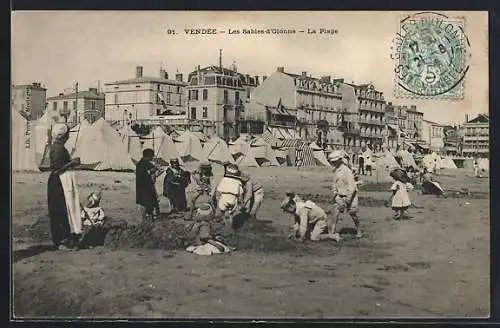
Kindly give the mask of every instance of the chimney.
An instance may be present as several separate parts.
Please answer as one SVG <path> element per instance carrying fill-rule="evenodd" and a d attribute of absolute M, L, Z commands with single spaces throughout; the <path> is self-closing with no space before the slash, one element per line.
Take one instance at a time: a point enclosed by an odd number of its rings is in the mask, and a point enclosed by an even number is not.
<path fill-rule="evenodd" d="M 418 110 L 416 109 L 416 105 L 411 105 L 410 108 L 414 111 Z"/>
<path fill-rule="evenodd" d="M 307 77 L 307 71 L 302 71 L 302 77 Z"/>
<path fill-rule="evenodd" d="M 176 81 L 181 82 L 183 81 L 183 74 L 181 73 L 177 73 L 175 76 Z"/>
<path fill-rule="evenodd" d="M 281 66 L 277 68 L 277 71 L 283 73 L 284 73 L 284 67 Z"/>
<path fill-rule="evenodd" d="M 267 78 L 268 77 L 264 75 L 263 77 L 263 81 L 265 81 Z"/>
<path fill-rule="evenodd" d="M 344 79 L 342 78 L 338 79 L 334 79 L 333 81 L 335 84 L 340 83 L 344 83 Z"/>
<path fill-rule="evenodd" d="M 63 96 L 65 94 L 63 93 L 59 93 L 59 96 Z"/>
<path fill-rule="evenodd" d="M 160 69 L 160 78 L 164 79 L 168 79 L 168 74 L 165 69 Z"/>
<path fill-rule="evenodd" d="M 331 83 L 331 76 L 327 75 L 329 76 L 324 76 L 320 78 L 321 82 L 330 83 Z"/>
<path fill-rule="evenodd" d="M 468 123 L 469 119 L 468 121 L 468 114 L 466 114 L 465 117 L 465 123 Z"/>
<path fill-rule="evenodd" d="M 96 94 L 98 94 L 98 92 L 97 88 L 89 88 L 89 92 Z"/>
<path fill-rule="evenodd" d="M 142 78 L 143 76 L 143 67 L 141 66 L 137 66 L 136 69 L 136 78 Z"/>

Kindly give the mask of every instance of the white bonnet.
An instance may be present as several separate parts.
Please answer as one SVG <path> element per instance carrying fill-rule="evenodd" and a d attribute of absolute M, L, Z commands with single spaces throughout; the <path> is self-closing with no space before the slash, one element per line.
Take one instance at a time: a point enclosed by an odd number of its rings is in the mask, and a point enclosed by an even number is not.
<path fill-rule="evenodd" d="M 68 128 L 66 124 L 64 124 L 60 123 L 62 124 L 57 124 L 53 125 L 52 130 L 52 138 L 55 139 L 59 138 L 68 133 Z"/>

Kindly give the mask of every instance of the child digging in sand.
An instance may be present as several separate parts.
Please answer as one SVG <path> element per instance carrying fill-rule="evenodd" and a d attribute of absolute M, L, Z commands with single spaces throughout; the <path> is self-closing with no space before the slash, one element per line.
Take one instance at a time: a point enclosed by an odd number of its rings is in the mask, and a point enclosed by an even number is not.
<path fill-rule="evenodd" d="M 390 189 L 391 191 L 391 195 L 386 205 L 387 207 L 389 203 L 392 200 L 393 219 L 396 220 L 404 219 L 406 210 L 410 207 L 411 203 L 408 192 L 412 190 L 413 186 L 409 182 L 409 178 L 405 171 L 399 168 L 391 171 L 390 175 L 394 180 L 394 182 Z"/>

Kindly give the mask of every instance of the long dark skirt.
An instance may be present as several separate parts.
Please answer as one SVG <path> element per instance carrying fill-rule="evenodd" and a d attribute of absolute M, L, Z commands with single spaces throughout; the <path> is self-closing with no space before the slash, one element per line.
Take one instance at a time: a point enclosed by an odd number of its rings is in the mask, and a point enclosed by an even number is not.
<path fill-rule="evenodd" d="M 65 241 L 70 239 L 71 235 L 63 188 L 58 173 L 51 173 L 48 180 L 48 207 L 51 233 L 53 242 L 55 246 L 59 246 Z"/>
<path fill-rule="evenodd" d="M 185 187 L 174 185 L 170 185 L 169 187 L 168 185 L 167 195 L 166 195 L 170 202 L 173 210 L 180 211 L 185 211 L 187 208 L 187 199 Z"/>

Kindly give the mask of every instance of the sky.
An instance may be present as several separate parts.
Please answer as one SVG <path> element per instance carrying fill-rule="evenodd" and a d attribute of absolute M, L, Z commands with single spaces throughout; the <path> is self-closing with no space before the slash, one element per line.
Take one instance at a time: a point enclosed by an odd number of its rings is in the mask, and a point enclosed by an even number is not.
<path fill-rule="evenodd" d="M 470 41 L 469 70 L 465 79 L 465 95 L 463 100 L 415 99 L 397 99 L 394 95 L 394 62 L 390 58 L 393 41 L 399 29 L 399 21 L 411 12 L 239 12 L 95 11 L 12 12 L 12 84 L 26 84 L 38 81 L 47 87 L 47 97 L 69 90 L 78 80 L 80 91 L 99 85 L 104 89 L 104 83 L 135 77 L 135 66 L 144 66 L 144 76 L 159 76 L 160 66 L 164 67 L 172 79 L 177 71 L 184 74 L 184 79 L 197 66 L 218 65 L 219 49 L 223 49 L 223 66 L 228 67 L 235 61 L 239 72 L 260 76 L 273 74 L 278 66 L 283 66 L 287 72 L 300 74 L 303 70 L 316 77 L 330 75 L 334 78 L 344 78 L 346 82 L 365 83 L 372 82 L 378 90 L 383 92 L 386 100 L 401 105 L 415 104 L 424 114 L 424 119 L 445 124 L 463 123 L 466 113 L 472 118 L 479 113 L 488 113 L 488 27 L 487 12 L 444 12 L 449 16 L 466 17 L 465 31 Z M 338 34 L 306 34 L 247 35 L 239 34 L 189 35 L 183 30 L 193 28 L 225 30 L 273 28 L 303 30 L 336 29 Z M 167 29 L 176 30 L 176 35 L 168 35 Z"/>

